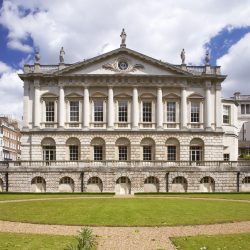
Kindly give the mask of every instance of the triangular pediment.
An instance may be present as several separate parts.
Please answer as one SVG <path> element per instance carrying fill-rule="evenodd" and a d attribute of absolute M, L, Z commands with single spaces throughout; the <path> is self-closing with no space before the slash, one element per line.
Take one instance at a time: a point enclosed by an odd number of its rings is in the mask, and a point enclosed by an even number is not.
<path fill-rule="evenodd" d="M 126 48 L 120 48 L 93 58 L 76 63 L 66 67 L 58 71 L 54 74 L 61 75 L 112 75 L 116 74 L 125 75 L 181 75 L 190 75 L 191 73 L 183 70 L 179 67 L 147 56 Z"/>

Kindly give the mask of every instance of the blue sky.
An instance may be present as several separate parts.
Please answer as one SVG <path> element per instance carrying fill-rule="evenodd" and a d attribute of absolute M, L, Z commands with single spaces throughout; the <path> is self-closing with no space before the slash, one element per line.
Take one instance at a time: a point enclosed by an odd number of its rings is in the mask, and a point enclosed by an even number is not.
<path fill-rule="evenodd" d="M 210 51 L 211 65 L 221 65 L 223 73 L 229 75 L 223 85 L 223 96 L 232 96 L 235 91 L 239 91 L 245 94 L 250 94 L 249 74 L 250 56 L 250 0 L 233 1 L 223 0 L 218 1 L 214 0 L 193 1 L 179 0 L 160 0 L 156 1 L 146 0 L 102 0 L 31 0 L 0 0 L 0 97 L 0 113 L 12 113 L 18 116 L 22 115 L 22 83 L 16 74 L 21 70 L 24 63 L 33 63 L 35 49 L 39 49 L 41 57 L 41 63 L 58 63 L 59 50 L 63 45 L 66 53 L 65 60 L 71 63 L 78 61 L 118 48 L 120 43 L 120 33 L 122 28 L 126 28 L 127 38 L 127 47 L 155 58 L 175 64 L 181 64 L 180 53 L 183 47 L 186 52 L 186 62 L 195 65 L 203 65 L 206 50 Z M 6 102 L 13 103 L 12 107 L 6 110 Z"/>

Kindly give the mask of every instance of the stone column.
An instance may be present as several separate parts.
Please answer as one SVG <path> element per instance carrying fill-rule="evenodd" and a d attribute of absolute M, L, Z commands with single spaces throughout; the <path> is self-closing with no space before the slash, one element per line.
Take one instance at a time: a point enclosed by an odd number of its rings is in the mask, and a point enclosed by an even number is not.
<path fill-rule="evenodd" d="M 90 117 L 89 111 L 90 107 L 89 109 L 90 102 L 89 104 L 89 91 L 88 87 L 85 87 L 84 90 L 84 96 L 83 105 L 84 103 L 83 107 L 84 105 L 83 110 L 83 127 L 85 128 L 89 128 L 89 115 Z"/>
<path fill-rule="evenodd" d="M 186 88 L 182 88 L 181 91 L 181 129 L 183 129 L 187 128 L 187 115 L 188 117 L 187 110 L 187 99 Z"/>
<path fill-rule="evenodd" d="M 64 113 L 65 105 L 65 101 L 64 90 L 63 85 L 60 85 L 59 96 L 59 126 L 60 128 L 64 128 L 65 118 L 65 111 Z"/>
<path fill-rule="evenodd" d="M 133 89 L 133 117 L 132 122 L 133 120 L 132 127 L 133 129 L 137 129 L 138 128 L 139 118 L 139 109 L 138 94 L 138 90 L 135 86 Z"/>
<path fill-rule="evenodd" d="M 216 117 L 216 128 L 217 128 L 221 129 L 222 127 L 222 111 L 221 94 L 221 84 L 219 83 L 216 84 L 215 101 L 215 105 L 216 109 L 215 110 L 216 114 L 215 119 Z"/>
<path fill-rule="evenodd" d="M 28 129 L 29 127 L 29 86 L 28 82 L 24 82 L 24 89 L 23 106 L 23 127 L 24 129 Z"/>
<path fill-rule="evenodd" d="M 163 126 L 163 109 L 162 94 L 162 90 L 163 89 L 159 88 L 157 90 L 157 128 L 162 128 Z"/>
<path fill-rule="evenodd" d="M 110 87 L 108 89 L 108 128 L 113 128 L 114 126 L 114 106 L 113 93 L 113 89 L 114 88 Z"/>
<path fill-rule="evenodd" d="M 206 124 L 205 122 L 205 128 L 207 129 L 211 129 L 211 111 L 212 113 L 211 104 L 211 100 L 210 102 L 211 96 L 211 82 L 207 81 L 209 82 L 206 82 L 206 89 L 205 106 L 205 118 L 206 116 L 205 120 Z"/>
<path fill-rule="evenodd" d="M 40 127 L 41 108 L 40 107 L 40 88 L 39 81 L 34 81 L 34 93 L 35 91 L 34 96 L 34 127 Z"/>

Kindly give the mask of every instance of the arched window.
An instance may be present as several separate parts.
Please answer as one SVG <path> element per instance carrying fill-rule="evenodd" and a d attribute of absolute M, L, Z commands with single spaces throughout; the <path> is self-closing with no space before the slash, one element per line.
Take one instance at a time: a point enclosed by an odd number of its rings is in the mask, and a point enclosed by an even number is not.
<path fill-rule="evenodd" d="M 204 142 L 199 138 L 195 138 L 191 140 L 190 145 L 190 161 L 203 161 L 204 155 Z"/>
<path fill-rule="evenodd" d="M 175 138 L 170 138 L 166 141 L 167 153 L 167 160 L 170 161 L 175 161 L 179 160 L 179 154 L 180 148 L 179 141 Z"/>
<path fill-rule="evenodd" d="M 159 190 L 159 182 L 158 178 L 157 178 L 153 176 L 150 176 L 146 178 L 144 182 L 144 192 L 158 192 Z"/>
<path fill-rule="evenodd" d="M 66 144 L 68 151 L 68 159 L 71 161 L 75 161 L 80 160 L 80 142 L 78 138 L 69 138 L 66 143 Z"/>
<path fill-rule="evenodd" d="M 46 183 L 44 178 L 40 176 L 36 176 L 38 177 L 34 177 L 31 182 L 31 192 L 45 192 L 46 190 Z"/>
<path fill-rule="evenodd" d="M 200 182 L 201 183 L 209 184 L 212 183 L 213 184 L 214 183 L 214 179 L 212 177 L 206 176 L 202 178 Z"/>
<path fill-rule="evenodd" d="M 155 143 L 153 139 L 149 138 L 146 138 L 142 139 L 142 140 L 140 144 L 142 149 L 142 157 L 143 161 L 150 161 L 155 159 Z"/>
<path fill-rule="evenodd" d="M 43 160 L 46 161 L 55 161 L 56 159 L 56 145 L 54 139 L 52 138 L 46 137 L 48 138 L 44 138 L 41 143 L 43 154 Z"/>
<path fill-rule="evenodd" d="M 72 178 L 68 177 L 63 177 L 62 179 L 61 177 L 59 184 L 74 184 L 74 182 Z"/>
<path fill-rule="evenodd" d="M 173 180 L 173 184 L 186 184 L 187 182 L 185 178 L 181 176 L 177 176 L 179 177 L 175 177 Z"/>
<path fill-rule="evenodd" d="M 103 184 L 101 179 L 100 178 L 95 176 L 96 177 L 93 177 L 89 178 L 88 182 L 87 183 L 87 190 L 85 191 L 90 192 L 102 192 L 103 188 Z"/>
<path fill-rule="evenodd" d="M 214 192 L 215 190 L 215 182 L 213 178 L 208 176 L 203 177 L 200 181 L 200 192 Z"/>
<path fill-rule="evenodd" d="M 61 178 L 59 182 L 59 192 L 74 192 L 74 183 L 73 179 L 67 176 L 66 176 L 62 178 Z"/>
<path fill-rule="evenodd" d="M 94 138 L 91 142 L 91 145 L 93 149 L 93 157 L 94 161 L 100 161 L 105 160 L 105 142 L 102 138 L 96 137 L 98 138 Z"/>
<path fill-rule="evenodd" d="M 116 149 L 118 157 L 118 160 L 121 161 L 126 161 L 130 159 L 130 141 L 126 138 L 119 138 L 118 140 L 117 138 L 116 145 Z"/>
<path fill-rule="evenodd" d="M 172 190 L 170 191 L 175 192 L 187 192 L 187 180 L 182 176 L 177 176 L 179 177 L 175 177 L 173 180 L 172 185 Z"/>
<path fill-rule="evenodd" d="M 159 182 L 158 178 L 157 178 L 153 176 L 150 176 L 146 178 L 144 182 L 146 184 L 158 184 Z"/>

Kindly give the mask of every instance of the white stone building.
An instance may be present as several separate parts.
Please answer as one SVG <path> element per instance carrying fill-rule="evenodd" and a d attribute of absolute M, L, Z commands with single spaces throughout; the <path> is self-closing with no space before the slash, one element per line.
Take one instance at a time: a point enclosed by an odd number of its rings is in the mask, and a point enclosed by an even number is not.
<path fill-rule="evenodd" d="M 73 64 L 64 63 L 64 50 L 60 50 L 60 62 L 56 65 L 41 65 L 37 53 L 35 65 L 25 65 L 23 74 L 18 75 L 24 82 L 24 113 L 22 143 L 22 161 L 13 163 L 0 173 L 2 188 L 11 191 L 42 191 L 55 192 L 59 191 L 90 192 L 114 192 L 121 194 L 140 192 L 191 192 L 234 191 L 249 190 L 250 170 L 246 162 L 238 164 L 238 130 L 237 107 L 233 100 L 221 100 L 221 86 L 226 76 L 220 74 L 220 67 L 210 65 L 208 55 L 206 55 L 204 66 L 186 66 L 184 50 L 181 55 L 182 64 L 176 65 L 157 60 L 127 48 L 125 43 L 126 37 L 122 37 L 122 42 L 120 48 L 96 57 Z"/>

